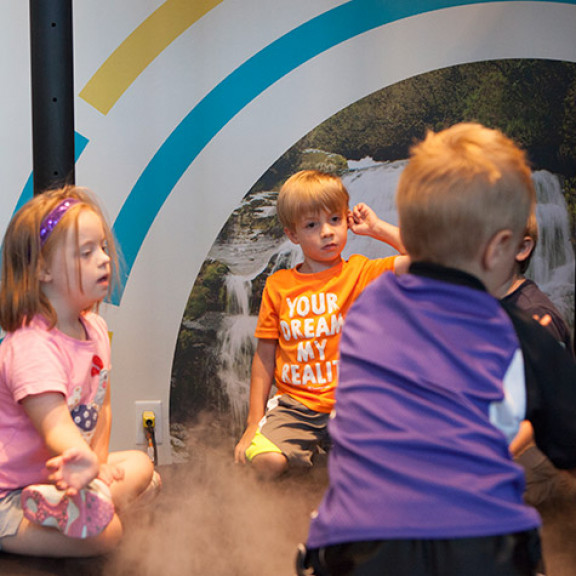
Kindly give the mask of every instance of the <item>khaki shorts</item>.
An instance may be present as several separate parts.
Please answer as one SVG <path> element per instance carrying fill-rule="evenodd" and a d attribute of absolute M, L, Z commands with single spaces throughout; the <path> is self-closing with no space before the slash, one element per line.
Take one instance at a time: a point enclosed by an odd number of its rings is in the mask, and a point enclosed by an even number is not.
<path fill-rule="evenodd" d="M 16 490 L 11 492 L 6 496 L 0 500 L 0 551 L 2 548 L 2 540 L 4 537 L 13 536 L 17 533 L 23 518 L 23 514 L 20 497 L 21 495 L 21 490 Z"/>
<path fill-rule="evenodd" d="M 327 428 L 329 413 L 321 413 L 310 409 L 290 396 L 285 394 L 273 397 L 269 400 L 266 414 L 260 423 L 259 429 L 246 452 L 246 456 L 250 461 L 257 455 L 268 452 L 278 452 L 284 455 L 291 466 L 300 467 L 312 467 L 315 456 L 329 448 L 329 439 Z"/>

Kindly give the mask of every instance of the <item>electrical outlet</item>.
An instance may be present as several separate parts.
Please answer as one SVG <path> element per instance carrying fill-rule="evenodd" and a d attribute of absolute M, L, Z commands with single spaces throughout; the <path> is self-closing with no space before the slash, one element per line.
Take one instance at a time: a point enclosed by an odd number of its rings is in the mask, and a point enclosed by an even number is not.
<path fill-rule="evenodd" d="M 155 418 L 155 425 L 154 429 L 156 442 L 157 446 L 162 443 L 162 402 L 158 400 L 153 401 L 136 401 L 135 404 L 136 440 L 136 444 L 143 445 L 147 444 L 143 423 L 143 412 L 150 411 L 154 412 Z"/>

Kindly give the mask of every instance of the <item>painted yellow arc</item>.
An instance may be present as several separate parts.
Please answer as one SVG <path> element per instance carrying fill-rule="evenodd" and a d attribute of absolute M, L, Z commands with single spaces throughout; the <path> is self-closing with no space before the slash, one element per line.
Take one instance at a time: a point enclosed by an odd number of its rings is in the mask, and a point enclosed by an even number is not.
<path fill-rule="evenodd" d="M 125 39 L 103 64 L 87 83 L 80 93 L 80 97 L 102 113 L 106 115 L 122 95 L 149 64 L 172 42 L 189 27 L 223 0 L 167 0 Z"/>

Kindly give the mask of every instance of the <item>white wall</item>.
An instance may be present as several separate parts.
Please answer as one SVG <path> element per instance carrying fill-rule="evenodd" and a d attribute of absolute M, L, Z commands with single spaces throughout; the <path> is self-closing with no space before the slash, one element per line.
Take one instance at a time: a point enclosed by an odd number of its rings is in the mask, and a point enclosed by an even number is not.
<path fill-rule="evenodd" d="M 136 435 L 135 400 L 161 400 L 164 442 L 160 448 L 161 463 L 170 462 L 168 418 L 171 365 L 182 314 L 196 276 L 218 232 L 239 201 L 268 167 L 302 136 L 331 115 L 368 94 L 403 79 L 438 68 L 480 60 L 508 58 L 544 58 L 576 62 L 576 2 L 452 2 L 430 0 L 425 11 L 406 2 L 319 0 L 234 0 L 181 3 L 155 0 L 88 0 L 74 3 L 76 131 L 88 141 L 77 162 L 76 181 L 99 194 L 132 265 L 121 301 L 102 309 L 113 333 L 113 449 L 134 447 Z M 4 230 L 31 174 L 28 13 L 26 1 L 3 0 L 0 7 L 3 90 L 0 94 L 0 147 L 4 164 L 0 176 L 0 233 Z"/>

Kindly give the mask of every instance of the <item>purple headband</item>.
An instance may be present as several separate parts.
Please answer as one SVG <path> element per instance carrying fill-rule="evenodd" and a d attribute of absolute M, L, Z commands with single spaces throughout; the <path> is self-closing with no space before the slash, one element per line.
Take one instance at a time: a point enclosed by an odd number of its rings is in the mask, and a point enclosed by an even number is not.
<path fill-rule="evenodd" d="M 66 212 L 74 205 L 80 201 L 74 198 L 67 198 L 58 204 L 42 221 L 40 227 L 40 234 L 39 232 L 41 246 L 43 247 L 49 237 Z"/>

